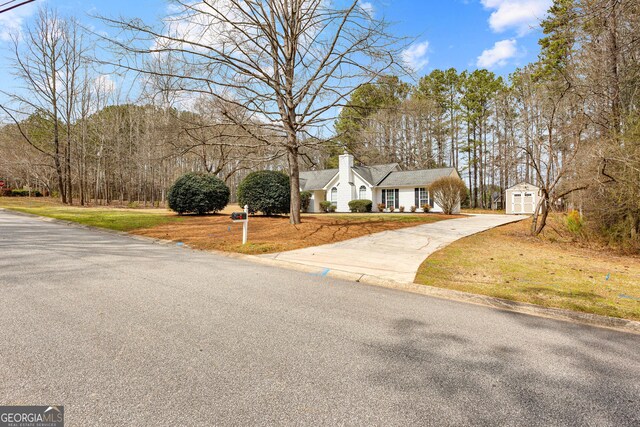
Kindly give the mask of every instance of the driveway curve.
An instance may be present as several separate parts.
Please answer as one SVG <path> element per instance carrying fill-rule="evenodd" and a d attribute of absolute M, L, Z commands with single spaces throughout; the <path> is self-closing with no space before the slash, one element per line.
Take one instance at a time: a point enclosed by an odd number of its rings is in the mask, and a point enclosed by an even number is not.
<path fill-rule="evenodd" d="M 366 275 L 399 282 L 413 282 L 419 266 L 429 255 L 459 239 L 499 226 L 525 219 L 528 216 L 518 215 L 479 214 L 396 230 L 386 231 L 336 243 L 265 255 L 262 257 L 322 268 L 326 271 L 334 270 Z"/>

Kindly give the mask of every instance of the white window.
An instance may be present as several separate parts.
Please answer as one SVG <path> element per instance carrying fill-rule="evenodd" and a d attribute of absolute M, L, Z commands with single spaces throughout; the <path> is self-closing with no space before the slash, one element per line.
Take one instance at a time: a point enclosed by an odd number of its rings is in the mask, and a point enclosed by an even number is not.
<path fill-rule="evenodd" d="M 430 200 L 428 190 L 425 188 L 415 188 L 414 192 L 415 194 L 415 206 L 420 209 L 422 206 L 426 205 L 430 205 Z"/>
<path fill-rule="evenodd" d="M 330 198 L 331 203 L 335 206 L 337 206 L 337 195 L 338 191 L 336 187 L 333 187 L 331 190 L 331 200 Z"/>
<path fill-rule="evenodd" d="M 382 203 L 386 205 L 387 208 L 393 207 L 398 210 L 399 206 L 399 189 L 386 189 L 388 190 L 382 189 Z"/>
<path fill-rule="evenodd" d="M 366 188 L 363 184 L 363 186 L 360 186 L 359 191 L 359 199 L 361 200 L 366 199 Z"/>
<path fill-rule="evenodd" d="M 391 206 L 395 207 L 395 192 L 393 191 L 389 191 L 388 189 L 386 197 L 386 203 L 387 207 L 391 207 Z"/>

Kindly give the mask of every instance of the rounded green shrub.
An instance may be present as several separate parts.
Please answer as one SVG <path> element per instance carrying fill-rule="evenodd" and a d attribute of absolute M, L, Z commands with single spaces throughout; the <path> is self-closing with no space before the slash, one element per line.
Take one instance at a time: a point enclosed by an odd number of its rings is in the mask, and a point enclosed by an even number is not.
<path fill-rule="evenodd" d="M 220 179 L 213 175 L 202 173 L 192 172 L 184 175 L 177 179 L 168 192 L 168 204 L 170 208 L 180 214 L 189 213 L 194 213 L 200 215 L 212 212 L 214 213 L 223 209 L 228 204 L 230 193 L 229 189 L 225 183 Z"/>
<path fill-rule="evenodd" d="M 323 211 L 327 213 L 331 213 L 336 211 L 336 206 L 330 201 L 322 201 L 321 203 L 320 201 L 320 206 Z"/>
<path fill-rule="evenodd" d="M 372 200 L 360 199 L 358 200 L 353 200 L 348 203 L 350 211 L 353 212 L 362 213 L 371 212 L 372 208 Z"/>
<path fill-rule="evenodd" d="M 290 184 L 289 177 L 285 174 L 281 172 L 265 170 L 250 173 L 239 185 L 237 194 L 238 198 L 238 202 L 241 206 L 248 205 L 250 213 L 261 212 L 266 215 L 287 214 L 290 209 Z"/>

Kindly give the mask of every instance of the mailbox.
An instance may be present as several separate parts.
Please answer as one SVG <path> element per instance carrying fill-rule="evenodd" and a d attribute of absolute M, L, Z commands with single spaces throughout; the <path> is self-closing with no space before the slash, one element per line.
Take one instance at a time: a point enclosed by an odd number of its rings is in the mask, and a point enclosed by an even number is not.
<path fill-rule="evenodd" d="M 243 212 L 233 212 L 230 217 L 233 222 L 242 222 L 243 233 L 242 238 L 243 245 L 247 243 L 248 233 L 248 214 L 249 210 L 246 204 Z"/>
<path fill-rule="evenodd" d="M 245 212 L 233 212 L 231 215 L 231 219 L 234 221 L 246 221 L 247 219 L 247 213 Z"/>

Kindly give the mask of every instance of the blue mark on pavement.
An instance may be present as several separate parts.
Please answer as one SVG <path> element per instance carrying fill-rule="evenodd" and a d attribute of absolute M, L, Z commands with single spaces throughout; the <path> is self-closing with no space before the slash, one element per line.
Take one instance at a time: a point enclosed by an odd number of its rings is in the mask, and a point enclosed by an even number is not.
<path fill-rule="evenodd" d="M 330 270 L 329 268 L 324 268 L 321 272 L 315 273 L 310 273 L 310 274 L 315 276 L 326 277 Z"/>

